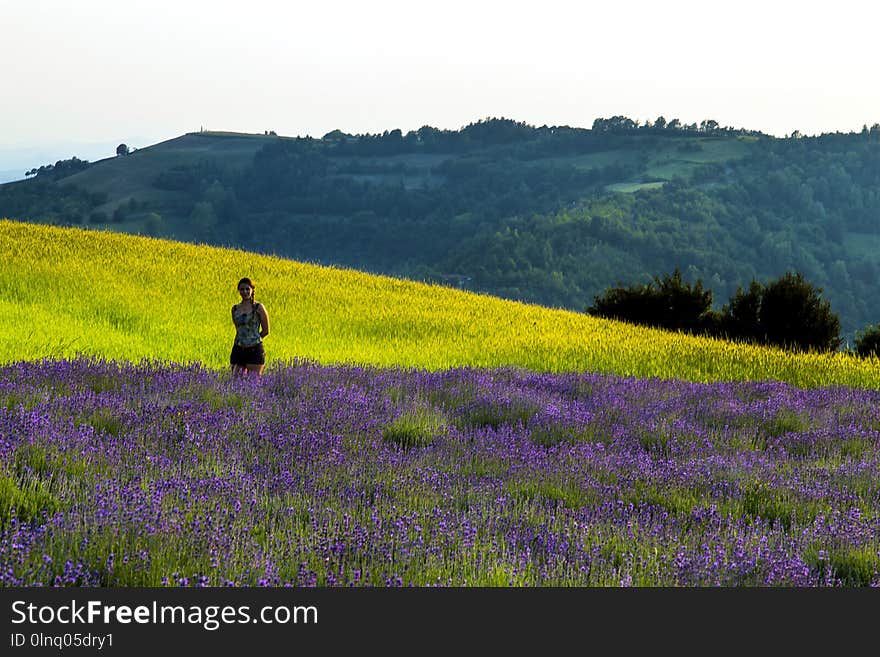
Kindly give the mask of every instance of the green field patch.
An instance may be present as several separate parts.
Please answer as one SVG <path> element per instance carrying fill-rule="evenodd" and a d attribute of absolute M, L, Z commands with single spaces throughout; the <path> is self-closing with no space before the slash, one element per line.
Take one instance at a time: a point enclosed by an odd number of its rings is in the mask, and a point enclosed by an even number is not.
<path fill-rule="evenodd" d="M 769 416 L 755 420 L 753 427 L 747 427 L 745 433 L 747 437 L 746 443 L 748 447 L 756 451 L 765 451 L 773 445 L 777 445 L 780 438 L 792 433 L 800 433 L 805 431 L 809 428 L 810 424 L 808 419 L 795 411 L 788 409 L 781 409 Z M 788 443 L 794 445 L 793 440 Z"/>
<path fill-rule="evenodd" d="M 385 393 L 388 400 L 396 404 L 400 404 L 410 397 L 411 393 L 404 387 L 395 385 L 388 388 Z"/>
<path fill-rule="evenodd" d="M 552 447 L 563 443 L 568 444 L 580 442 L 595 442 L 596 435 L 595 430 L 592 426 L 586 426 L 582 427 L 574 426 L 568 426 L 563 423 L 557 423 L 553 424 L 544 424 L 530 428 L 529 433 L 530 439 L 534 444 L 546 447 Z"/>
<path fill-rule="evenodd" d="M 707 409 L 699 409 L 699 412 L 693 414 L 694 421 L 708 431 L 714 433 L 726 433 L 734 431 L 739 432 L 750 427 L 754 424 L 754 419 L 744 414 L 735 412 L 728 410 L 717 410 L 709 408 Z"/>
<path fill-rule="evenodd" d="M 510 467 L 509 462 L 505 459 L 494 457 L 486 457 L 474 455 L 462 462 L 450 466 L 449 470 L 465 476 L 496 478 L 501 477 L 509 473 Z"/>
<path fill-rule="evenodd" d="M 103 407 L 99 407 L 76 418 L 75 419 L 75 425 L 79 426 L 84 425 L 92 426 L 97 433 L 105 433 L 118 438 L 124 428 L 124 420 L 116 414 L 113 410 Z"/>
<path fill-rule="evenodd" d="M 223 390 L 215 386 L 209 385 L 205 385 L 200 387 L 195 393 L 195 398 L 202 402 L 207 404 L 213 410 L 223 409 L 227 408 L 239 411 L 243 410 L 247 401 L 244 395 L 240 392 Z"/>
<path fill-rule="evenodd" d="M 26 411 L 31 410 L 39 403 L 34 395 L 22 392 L 18 392 L 11 390 L 7 390 L 0 393 L 0 405 L 7 410 L 10 411 L 20 408 Z"/>
<path fill-rule="evenodd" d="M 859 461 L 865 458 L 870 458 L 877 448 L 877 439 L 873 439 L 867 436 L 856 436 L 842 437 L 833 433 L 814 434 L 809 432 L 785 434 L 776 444 L 783 447 L 790 456 L 803 459 L 831 461 L 838 464 L 848 461 Z"/>
<path fill-rule="evenodd" d="M 835 442 L 830 442 L 829 447 L 832 453 L 837 452 L 843 458 L 858 461 L 876 452 L 880 446 L 880 435 L 873 437 L 853 437 Z"/>
<path fill-rule="evenodd" d="M 760 519 L 772 525 L 778 522 L 788 531 L 799 510 L 799 505 L 791 500 L 787 499 L 787 495 L 764 484 L 756 481 L 744 485 L 739 503 L 742 514 L 755 519 Z"/>
<path fill-rule="evenodd" d="M 0 528 L 5 528 L 14 515 L 19 521 L 37 521 L 45 515 L 49 515 L 61 507 L 61 502 L 50 490 L 50 484 L 41 478 L 27 477 L 22 481 L 0 473 Z"/>
<path fill-rule="evenodd" d="M 880 545 L 873 544 L 858 546 L 850 546 L 832 547 L 825 550 L 813 547 L 805 551 L 803 556 L 804 560 L 818 577 L 823 578 L 829 570 L 832 578 L 840 578 L 842 586 L 853 587 L 867 587 L 880 583 Z"/>
<path fill-rule="evenodd" d="M 705 492 L 691 487 L 678 486 L 667 484 L 660 484 L 643 480 L 636 480 L 629 489 L 623 491 L 621 499 L 626 503 L 631 503 L 636 506 L 647 505 L 663 508 L 671 515 L 679 515 L 686 516 L 692 513 L 695 508 L 706 507 L 712 501 L 707 499 Z"/>
<path fill-rule="evenodd" d="M 657 181 L 653 181 L 649 182 L 623 182 L 606 185 L 605 189 L 610 192 L 625 193 L 633 193 L 644 190 L 650 190 L 662 188 L 665 182 Z"/>
<path fill-rule="evenodd" d="M 426 513 L 438 508 L 447 503 L 442 494 L 423 488 L 409 488 L 408 490 L 396 490 L 395 503 L 401 508 L 406 509 L 410 512 L 417 512 Z M 457 502 L 464 502 L 460 498 Z"/>
<path fill-rule="evenodd" d="M 675 435 L 665 424 L 657 427 L 640 429 L 636 431 L 636 437 L 641 448 L 662 457 L 668 456 L 671 443 L 675 440 Z"/>
<path fill-rule="evenodd" d="M 457 420 L 459 425 L 464 428 L 491 428 L 496 430 L 505 425 L 510 426 L 525 425 L 542 411 L 542 405 L 531 399 L 513 394 L 495 397 L 487 395 L 481 395 L 469 400 L 462 400 L 458 408 Z"/>
<path fill-rule="evenodd" d="M 528 572 L 518 571 L 508 564 L 490 564 L 489 567 L 479 574 L 475 580 L 469 584 L 470 586 L 481 587 L 519 587 L 527 584 L 531 576 Z"/>
<path fill-rule="evenodd" d="M 67 481 L 80 481 L 91 468 L 90 463 L 75 453 L 60 453 L 53 449 L 34 443 L 22 443 L 15 449 L 12 462 L 12 472 L 20 482 L 33 478 L 42 481 L 53 492 L 57 492 L 62 482 Z"/>
<path fill-rule="evenodd" d="M 13 457 L 13 470 L 19 479 L 31 476 L 41 479 L 50 478 L 55 469 L 54 459 L 47 448 L 37 444 L 29 443 L 23 443 L 16 448 Z"/>
<path fill-rule="evenodd" d="M 414 447 L 418 448 L 430 445 L 438 438 L 447 435 L 449 421 L 445 413 L 435 408 L 425 405 L 418 405 L 404 410 L 383 429 L 383 439 L 396 444 L 404 448 Z"/>
<path fill-rule="evenodd" d="M 807 418 L 793 410 L 787 409 L 782 409 L 770 417 L 760 422 L 757 429 L 771 438 L 777 438 L 789 433 L 805 431 L 809 426 L 809 422 Z"/>
<path fill-rule="evenodd" d="M 831 502 L 797 498 L 792 491 L 776 489 L 760 481 L 742 482 L 740 497 L 726 500 L 721 506 L 736 517 L 746 516 L 755 519 L 760 519 L 771 525 L 778 523 L 788 532 L 794 523 L 812 523 L 819 515 L 829 515 L 834 511 Z"/>
<path fill-rule="evenodd" d="M 597 504 L 600 498 L 596 491 L 588 490 L 572 482 L 541 479 L 536 481 L 530 480 L 520 480 L 505 483 L 505 490 L 515 500 L 543 504 L 549 502 L 554 505 L 561 504 L 570 509 L 576 509 Z"/>
<path fill-rule="evenodd" d="M 597 151 L 583 154 L 567 156 L 557 156 L 532 160 L 532 164 L 539 165 L 561 167 L 571 167 L 583 171 L 587 171 L 612 165 L 637 166 L 642 156 L 636 149 L 618 149 L 616 150 Z"/>
<path fill-rule="evenodd" d="M 683 489 L 675 488 L 668 490 L 661 490 L 651 487 L 641 492 L 641 498 L 644 502 L 664 508 L 672 515 L 691 514 L 695 508 L 706 506 L 706 500 L 693 491 Z"/>
<path fill-rule="evenodd" d="M 285 527 L 296 533 L 307 533 L 311 527 L 311 515 L 308 508 L 303 499 L 299 494 L 292 492 L 281 492 L 274 495 L 265 495 L 258 501 L 257 516 L 265 519 L 268 525 L 279 527 Z"/>
<path fill-rule="evenodd" d="M 593 443 L 609 444 L 613 440 L 612 433 L 612 428 L 606 417 L 596 416 L 583 423 L 568 423 L 564 421 L 550 422 L 545 421 L 533 423 L 529 428 L 529 435 L 532 443 L 546 447 L 550 447 L 562 444 Z"/>
<path fill-rule="evenodd" d="M 99 373 L 95 372 L 83 378 L 82 385 L 87 389 L 97 394 L 108 392 L 113 392 L 119 390 L 119 378 L 111 374 Z"/>
<path fill-rule="evenodd" d="M 391 500 L 397 499 L 398 493 L 393 477 L 385 473 L 378 474 L 375 480 L 365 484 L 361 492 L 361 498 L 366 506 L 371 508 L 379 505 L 386 504 Z"/>
<path fill-rule="evenodd" d="M 613 407 L 604 407 L 606 408 L 597 409 L 583 429 L 583 435 L 586 441 L 589 436 L 589 442 L 596 442 L 606 444 L 610 444 L 614 440 L 615 432 L 628 423 L 629 419 L 629 414 L 625 408 Z"/>
<path fill-rule="evenodd" d="M 668 181 L 674 178 L 682 178 L 686 179 L 690 178 L 693 174 L 703 164 L 696 162 L 692 162 L 684 160 L 671 160 L 665 162 L 653 164 L 646 168 L 645 173 L 646 177 Z"/>
<path fill-rule="evenodd" d="M 632 555 L 633 543 L 620 535 L 613 533 L 602 540 L 599 552 L 599 557 L 610 570 L 618 571 L 622 569 L 628 557 Z M 613 582 L 614 585 L 619 585 L 619 582 Z"/>
<path fill-rule="evenodd" d="M 69 553 L 74 561 L 79 560 L 92 566 L 91 570 L 98 580 L 90 585 L 104 587 L 150 587 L 194 585 L 199 575 L 209 576 L 213 570 L 211 557 L 207 554 L 194 554 L 190 543 L 180 536 L 174 536 L 164 531 L 149 535 L 130 530 L 121 531 L 115 526 L 93 534 L 84 549 L 71 545 Z M 225 553 L 222 557 L 224 563 L 230 563 L 235 555 Z M 209 581 L 213 585 L 221 585 L 223 582 Z"/>

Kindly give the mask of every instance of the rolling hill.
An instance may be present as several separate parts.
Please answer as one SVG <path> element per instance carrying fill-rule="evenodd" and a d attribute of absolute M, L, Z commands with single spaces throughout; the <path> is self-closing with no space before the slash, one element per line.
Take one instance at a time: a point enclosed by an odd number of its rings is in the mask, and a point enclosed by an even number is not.
<path fill-rule="evenodd" d="M 154 207 L 172 207 L 181 201 L 182 194 L 171 191 L 156 189 L 153 183 L 162 172 L 177 167 L 195 166 L 204 161 L 220 160 L 227 169 L 242 169 L 252 161 L 255 154 L 270 140 L 268 136 L 217 132 L 213 133 L 190 133 L 133 151 L 125 157 L 116 157 L 99 160 L 88 168 L 64 179 L 64 184 L 76 186 L 93 193 L 106 194 L 106 200 L 94 209 L 111 215 L 120 206 L 133 199 Z M 137 229 L 137 224 L 132 222 L 125 227 Z"/>
<path fill-rule="evenodd" d="M 116 231 L 221 246 L 420 281 L 447 284 L 508 299 L 582 312 L 607 287 L 640 283 L 678 267 L 689 281 L 701 280 L 712 292 L 718 309 L 740 288 L 797 270 L 822 290 L 841 320 L 844 341 L 850 342 L 857 331 L 880 320 L 880 194 L 880 126 L 857 133 L 778 139 L 757 133 L 708 125 L 673 128 L 641 125 L 616 117 L 597 121 L 592 129 L 530 126 L 505 119 L 487 119 L 452 132 L 427 127 L 405 134 L 395 130 L 378 135 L 349 135 L 336 130 L 319 139 L 215 132 L 191 133 L 63 174 L 57 167 L 31 179 L 0 186 L 0 216 L 37 223 L 96 226 Z"/>

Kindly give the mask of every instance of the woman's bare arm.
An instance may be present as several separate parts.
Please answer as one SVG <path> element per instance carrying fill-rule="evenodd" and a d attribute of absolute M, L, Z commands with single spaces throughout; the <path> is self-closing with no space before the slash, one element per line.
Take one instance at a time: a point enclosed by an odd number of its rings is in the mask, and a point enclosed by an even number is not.
<path fill-rule="evenodd" d="M 260 334 L 261 338 L 266 337 L 269 333 L 269 321 L 268 314 L 264 306 L 261 303 L 258 309 L 260 319 L 260 323 L 261 327 Z"/>

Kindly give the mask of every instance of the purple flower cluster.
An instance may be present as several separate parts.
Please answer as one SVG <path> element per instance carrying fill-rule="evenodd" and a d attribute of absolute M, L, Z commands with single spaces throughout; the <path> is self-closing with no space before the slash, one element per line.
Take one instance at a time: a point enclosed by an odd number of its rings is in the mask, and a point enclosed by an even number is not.
<path fill-rule="evenodd" d="M 0 367 L 0 584 L 12 586 L 880 586 L 880 391 L 838 387 L 806 390 L 771 382 L 704 384 L 592 374 L 542 374 L 516 369 L 457 369 L 438 372 L 320 365 L 302 360 L 273 368 L 260 378 L 234 377 L 201 367 L 84 359 L 18 363 Z"/>

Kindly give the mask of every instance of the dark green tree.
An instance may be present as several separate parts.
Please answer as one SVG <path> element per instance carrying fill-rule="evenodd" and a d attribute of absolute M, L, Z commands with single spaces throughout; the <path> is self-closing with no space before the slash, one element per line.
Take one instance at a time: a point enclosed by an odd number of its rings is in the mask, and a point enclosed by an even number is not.
<path fill-rule="evenodd" d="M 759 324 L 768 344 L 796 350 L 825 352 L 837 350 L 842 343 L 839 318 L 831 309 L 829 302 L 821 297 L 821 289 L 814 286 L 805 279 L 801 273 L 788 273 L 770 283 L 763 290 L 759 313 Z"/>
<path fill-rule="evenodd" d="M 880 357 L 880 324 L 867 327 L 856 334 L 855 341 L 855 350 L 858 356 L 863 357 L 868 357 L 873 356 Z"/>
<path fill-rule="evenodd" d="M 760 324 L 760 311 L 764 288 L 761 284 L 753 280 L 746 291 L 739 287 L 736 292 L 722 309 L 721 314 L 721 334 L 728 339 L 759 343 L 765 342 L 764 337 Z"/>
<path fill-rule="evenodd" d="M 610 288 L 601 295 L 595 297 L 595 303 L 586 310 L 593 315 L 672 330 L 680 330 L 693 333 L 702 332 L 706 326 L 707 316 L 711 308 L 713 294 L 711 290 L 704 289 L 701 280 L 693 284 L 684 283 L 680 269 L 676 268 L 672 274 L 656 277 L 649 284 Z"/>

